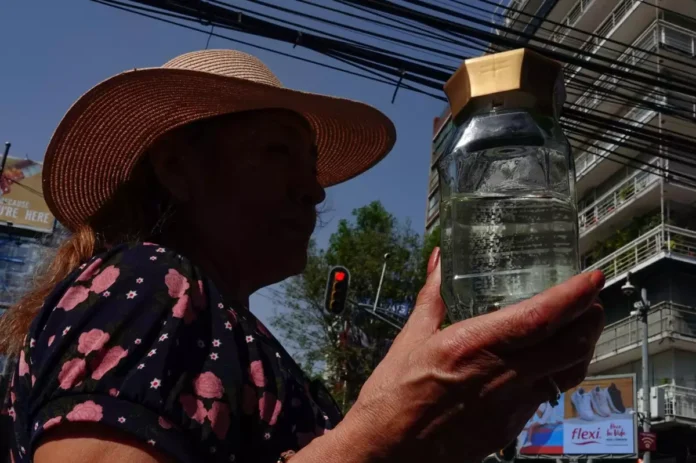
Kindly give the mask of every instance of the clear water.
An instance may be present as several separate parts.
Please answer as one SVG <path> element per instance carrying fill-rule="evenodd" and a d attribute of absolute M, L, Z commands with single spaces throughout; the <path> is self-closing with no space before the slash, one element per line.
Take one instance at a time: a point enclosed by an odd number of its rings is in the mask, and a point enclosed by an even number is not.
<path fill-rule="evenodd" d="M 442 228 L 442 294 L 453 322 L 493 311 L 528 298 L 575 275 L 578 271 L 577 213 L 574 201 L 566 195 L 550 193 L 529 195 L 469 194 L 455 193 L 442 204 L 441 224 Z"/>

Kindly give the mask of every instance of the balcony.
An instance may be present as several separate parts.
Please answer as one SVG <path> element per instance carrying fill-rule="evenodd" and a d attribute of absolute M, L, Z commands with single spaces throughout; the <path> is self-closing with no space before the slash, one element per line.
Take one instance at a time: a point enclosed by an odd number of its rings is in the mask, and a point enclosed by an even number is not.
<path fill-rule="evenodd" d="M 669 258 L 696 264 L 696 232 L 690 230 L 667 225 L 660 225 L 586 269 L 588 271 L 597 269 L 602 270 L 607 280 L 606 287 L 624 279 L 628 271 L 636 271 L 662 258 Z"/>
<path fill-rule="evenodd" d="M 618 57 L 615 63 L 610 66 L 611 69 L 615 69 L 622 65 L 638 66 L 644 63 L 654 52 L 658 50 L 661 25 L 656 20 L 639 38 Z M 612 92 L 623 80 L 617 77 L 607 74 L 603 74 L 595 83 L 595 88 L 586 91 L 573 103 L 572 107 L 583 112 L 588 112 L 596 108 L 604 101 L 602 97 Z M 628 70 L 625 66 L 623 70 Z"/>
<path fill-rule="evenodd" d="M 608 38 L 620 42 L 626 43 L 635 41 L 635 31 L 643 30 L 654 17 L 652 7 L 641 0 L 621 0 L 594 32 L 579 48 L 579 52 L 573 57 L 581 57 L 584 61 L 588 61 L 601 50 L 605 54 L 610 53 L 616 46 L 604 47 Z M 567 67 L 570 76 L 566 81 L 571 82 L 582 69 L 582 65 Z M 622 28 L 629 18 L 640 9 L 643 13 L 631 19 L 631 27 Z"/>
<path fill-rule="evenodd" d="M 509 28 L 516 20 L 519 16 L 521 11 L 523 11 L 529 0 L 511 0 L 509 4 L 507 9 L 505 9 L 504 20 L 504 25 Z M 496 8 L 496 12 L 498 11 Z"/>
<path fill-rule="evenodd" d="M 696 389 L 673 385 L 662 385 L 656 387 L 665 391 L 665 406 L 662 415 L 664 415 L 667 421 L 681 421 L 683 420 L 696 421 Z"/>
<path fill-rule="evenodd" d="M 571 8 L 566 16 L 560 21 L 558 26 L 555 27 L 550 37 L 551 41 L 555 43 L 562 43 L 570 34 L 571 30 L 569 29 L 577 26 L 579 21 L 583 18 L 588 9 L 596 3 L 596 0 L 578 0 Z"/>
<path fill-rule="evenodd" d="M 637 67 L 654 57 L 653 53 L 657 52 L 662 48 L 692 57 L 696 56 L 696 32 L 689 30 L 661 20 L 655 20 L 643 33 L 639 38 L 618 57 L 615 63 L 610 66 L 613 70 L 624 65 Z M 619 87 L 623 79 L 604 73 L 595 83 L 595 87 L 584 92 L 572 105 L 576 109 L 587 113 L 605 103 L 604 95 L 611 95 L 614 90 Z M 690 68 L 682 70 L 686 73 L 692 72 Z M 678 63 L 673 63 L 672 67 L 679 68 Z M 623 66 L 623 71 L 630 71 L 627 67 Z"/>
<path fill-rule="evenodd" d="M 643 170 L 637 170 L 630 176 L 615 186 L 588 206 L 579 212 L 579 226 L 581 247 L 587 247 L 587 234 L 598 228 L 605 227 L 618 219 L 622 219 L 627 208 L 632 205 L 630 214 L 634 215 L 640 210 L 649 209 L 653 203 L 650 198 L 645 197 L 646 193 L 659 184 L 661 178 L 660 169 L 664 162 L 659 158 L 654 158 L 649 163 Z M 602 238 L 595 236 L 594 241 Z M 643 207 L 635 207 L 636 203 Z"/>
<path fill-rule="evenodd" d="M 611 162 L 603 162 L 611 160 L 611 153 L 618 149 L 632 137 L 630 132 L 619 133 L 609 130 L 602 135 L 601 139 L 594 142 L 575 158 L 577 190 L 580 195 L 592 187 L 600 184 L 621 168 L 621 163 Z M 652 109 L 641 107 L 635 107 L 623 116 L 622 121 L 635 130 L 647 125 L 658 116 L 658 112 Z M 625 155 L 635 154 L 629 150 Z M 596 169 L 601 164 L 603 169 Z"/>
<path fill-rule="evenodd" d="M 668 301 L 659 303 L 653 306 L 648 316 L 649 351 L 651 355 L 673 348 L 696 352 L 696 308 L 673 303 Z M 605 327 L 596 346 L 590 369 L 591 374 L 596 374 L 602 371 L 640 359 L 641 354 L 640 350 L 642 339 L 641 323 L 637 317 L 629 317 Z M 662 342 L 668 339 L 672 342 Z"/>

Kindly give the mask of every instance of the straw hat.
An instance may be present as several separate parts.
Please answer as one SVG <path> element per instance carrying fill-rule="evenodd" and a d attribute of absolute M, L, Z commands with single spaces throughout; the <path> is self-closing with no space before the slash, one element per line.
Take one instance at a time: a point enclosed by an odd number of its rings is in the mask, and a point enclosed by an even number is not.
<path fill-rule="evenodd" d="M 80 98 L 69 110 L 59 125 L 49 144 L 44 162 L 43 189 L 50 210 L 61 223 L 71 229 L 86 222 L 112 197 L 120 185 L 129 179 L 134 167 L 146 150 L 158 137 L 175 128 L 205 118 L 248 110 L 278 108 L 293 110 L 303 115 L 313 127 L 317 135 L 319 181 L 324 186 L 331 186 L 352 178 L 373 166 L 389 152 L 395 142 L 395 129 L 390 120 L 378 110 L 358 102 L 284 88 L 276 76 L 258 59 L 242 52 L 230 50 L 208 50 L 188 53 L 175 58 L 159 68 L 137 69 L 117 75 L 97 85 Z"/>

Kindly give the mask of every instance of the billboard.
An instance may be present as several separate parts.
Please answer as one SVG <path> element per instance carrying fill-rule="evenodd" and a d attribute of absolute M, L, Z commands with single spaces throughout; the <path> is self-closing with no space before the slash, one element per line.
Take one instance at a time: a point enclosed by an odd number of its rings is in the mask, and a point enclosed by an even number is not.
<path fill-rule="evenodd" d="M 518 457 L 541 457 L 546 456 L 555 458 L 565 455 L 610 455 L 637 456 L 637 428 L 635 375 L 618 375 L 588 378 L 577 387 L 562 394 L 557 406 L 553 407 L 548 403 L 541 404 L 518 438 Z"/>
<path fill-rule="evenodd" d="M 42 185 L 42 164 L 32 160 L 24 159 L 8 158 L 0 181 L 0 225 L 7 224 L 17 227 L 43 232 L 52 232 L 55 220 L 43 198 Z"/>

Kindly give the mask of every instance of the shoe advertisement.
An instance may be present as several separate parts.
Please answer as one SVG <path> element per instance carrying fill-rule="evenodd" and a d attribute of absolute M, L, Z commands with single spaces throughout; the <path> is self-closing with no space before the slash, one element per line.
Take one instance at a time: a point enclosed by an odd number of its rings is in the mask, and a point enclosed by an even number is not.
<path fill-rule="evenodd" d="M 581 385 L 562 394 L 558 404 L 555 408 L 548 403 L 541 404 L 518 438 L 518 452 L 519 456 L 600 455 L 620 455 L 631 456 L 637 454 L 636 435 L 637 418 L 634 411 L 636 404 L 635 375 L 622 375 L 587 378 Z"/>

